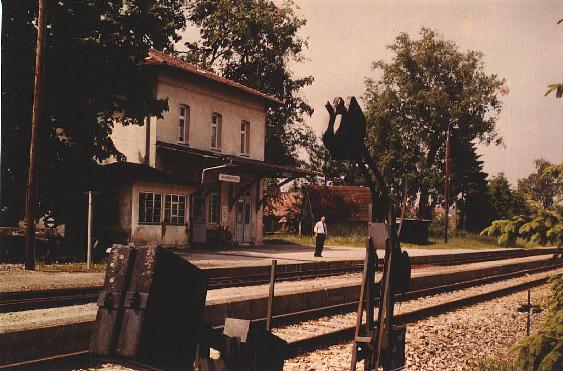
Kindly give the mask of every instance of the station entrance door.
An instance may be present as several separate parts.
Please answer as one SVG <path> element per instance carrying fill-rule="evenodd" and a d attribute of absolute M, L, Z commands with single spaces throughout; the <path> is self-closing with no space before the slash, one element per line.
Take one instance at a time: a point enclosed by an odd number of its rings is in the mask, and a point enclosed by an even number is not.
<path fill-rule="evenodd" d="M 251 203 L 250 188 L 248 188 L 239 198 L 236 203 L 236 224 L 235 241 L 239 243 L 246 243 L 250 242 L 250 232 L 251 210 Z"/>

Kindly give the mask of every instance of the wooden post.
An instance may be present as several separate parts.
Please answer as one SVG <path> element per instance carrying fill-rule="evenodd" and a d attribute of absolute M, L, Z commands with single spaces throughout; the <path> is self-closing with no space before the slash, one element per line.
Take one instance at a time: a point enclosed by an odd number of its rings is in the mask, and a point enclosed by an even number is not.
<path fill-rule="evenodd" d="M 26 230 L 25 239 L 25 270 L 35 270 L 35 220 L 37 196 L 37 170 L 38 156 L 39 130 L 41 111 L 44 45 L 45 29 L 45 0 L 39 0 L 38 21 L 38 29 L 36 47 L 35 74 L 34 79 L 33 106 L 29 162 L 25 215 Z"/>
<path fill-rule="evenodd" d="M 87 256 L 86 267 L 88 271 L 92 262 L 92 233 L 93 215 L 92 206 L 93 208 L 92 202 L 93 204 L 93 192 L 90 190 L 88 193 L 88 216 L 87 239 Z"/>
<path fill-rule="evenodd" d="M 355 371 L 357 366 L 358 356 L 358 348 L 360 344 L 364 344 L 364 348 L 373 346 L 374 312 L 375 276 L 377 261 L 374 242 L 370 236 L 366 242 L 366 256 L 364 260 L 364 264 L 360 296 L 358 304 L 355 333 L 353 343 L 351 367 L 350 370 Z M 373 354 L 365 355 L 365 370 L 371 370 L 374 359 Z M 362 324 L 362 320 L 364 309 L 366 313 L 365 327 Z M 361 329 L 364 328 L 363 335 Z"/>
<path fill-rule="evenodd" d="M 277 262 L 277 260 L 272 260 L 270 281 L 269 294 L 267 313 L 266 330 L 271 331 L 272 327 L 273 304 L 274 295 L 275 281 Z"/>

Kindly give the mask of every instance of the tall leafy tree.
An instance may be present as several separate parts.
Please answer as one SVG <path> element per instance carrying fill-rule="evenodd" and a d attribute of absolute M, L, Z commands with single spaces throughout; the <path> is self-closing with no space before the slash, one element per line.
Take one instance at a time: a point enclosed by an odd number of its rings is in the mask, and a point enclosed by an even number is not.
<path fill-rule="evenodd" d="M 299 147 L 310 145 L 310 137 L 315 136 L 303 120 L 304 116 L 312 114 L 313 108 L 298 94 L 302 88 L 311 84 L 314 79 L 310 76 L 296 78 L 288 66 L 290 62 L 300 62 L 304 60 L 303 52 L 308 43 L 298 35 L 299 30 L 307 22 L 296 14 L 294 5 L 290 0 L 277 5 L 271 0 L 192 0 L 188 10 L 188 21 L 199 29 L 200 39 L 186 44 L 190 53 L 183 56 L 188 60 L 240 83 L 252 87 L 281 100 L 284 104 L 280 107 L 270 109 L 267 114 L 266 143 L 266 160 L 278 163 L 294 164 L 298 162 L 297 158 Z"/>
<path fill-rule="evenodd" d="M 522 214 L 529 214 L 529 207 L 523 194 L 517 190 L 511 189 L 510 184 L 504 173 L 500 172 L 495 176 L 491 177 L 488 182 L 488 195 L 494 210 L 493 219 L 505 219 Z"/>
<path fill-rule="evenodd" d="M 502 144 L 502 139 L 496 131 L 496 124 L 502 105 L 499 95 L 505 81 L 494 74 L 486 74 L 482 53 L 475 51 L 460 51 L 454 42 L 440 39 L 434 30 L 422 28 L 418 38 L 414 39 L 404 33 L 400 34 L 388 48 L 395 54 L 390 62 L 380 61 L 374 62 L 373 69 L 381 73 L 381 79 L 367 79 L 365 96 L 370 150 L 376 158 L 396 197 L 402 192 L 404 179 L 408 179 L 408 191 L 411 198 L 419 197 L 419 217 L 428 219 L 431 215 L 431 205 L 443 199 L 443 187 L 446 131 L 451 125 L 452 153 L 461 161 L 452 160 L 452 174 L 455 179 L 469 163 L 476 160 L 471 143 Z M 459 196 L 452 191 L 452 199 Z M 458 184 L 458 191 L 463 188 L 463 184 Z"/>
<path fill-rule="evenodd" d="M 538 159 L 534 161 L 536 171 L 527 177 L 518 180 L 518 189 L 527 199 L 531 204 L 537 208 L 550 208 L 556 200 L 557 195 L 563 194 L 563 180 L 561 179 L 555 174 L 548 170 L 554 166 L 548 161 L 544 159 Z"/>
<path fill-rule="evenodd" d="M 167 107 L 167 100 L 156 100 L 152 93 L 152 76 L 142 65 L 149 49 L 154 48 L 165 51 L 173 51 L 173 44 L 180 39 L 179 33 L 184 27 L 183 0 L 62 0 L 47 2 L 47 24 L 39 166 L 40 206 L 52 209 L 60 222 L 71 222 L 82 216 L 71 206 L 84 201 L 78 189 L 87 184 L 93 162 L 112 157 L 123 160 L 124 156 L 116 149 L 110 137 L 114 125 L 143 125 L 143 118 L 148 115 L 159 116 Z M 14 224 L 22 215 L 24 205 L 22 191 L 25 187 L 27 174 L 35 50 L 37 1 L 32 0 L 13 0 L 3 2 L 2 33 L 2 223 Z"/>

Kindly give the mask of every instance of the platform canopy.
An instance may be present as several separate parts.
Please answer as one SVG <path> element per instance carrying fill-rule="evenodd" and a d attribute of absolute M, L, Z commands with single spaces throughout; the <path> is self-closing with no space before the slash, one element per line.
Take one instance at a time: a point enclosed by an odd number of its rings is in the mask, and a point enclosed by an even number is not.
<path fill-rule="evenodd" d="M 191 148 L 183 145 L 172 144 L 163 142 L 157 142 L 157 151 L 164 162 L 166 162 L 166 167 L 172 167 L 176 173 L 183 173 L 189 176 L 194 174 L 194 170 L 199 169 L 198 173 L 200 177 L 203 170 L 207 169 L 205 176 L 213 177 L 217 180 L 219 172 L 235 175 L 253 174 L 259 177 L 284 178 L 299 178 L 307 176 L 323 176 L 323 173 L 298 167 L 274 164 L 263 161 L 209 151 Z M 173 156 L 167 156 L 167 153 L 174 154 Z M 213 167 L 219 167 L 215 169 L 209 169 Z M 179 152 L 183 156 L 178 156 Z"/>

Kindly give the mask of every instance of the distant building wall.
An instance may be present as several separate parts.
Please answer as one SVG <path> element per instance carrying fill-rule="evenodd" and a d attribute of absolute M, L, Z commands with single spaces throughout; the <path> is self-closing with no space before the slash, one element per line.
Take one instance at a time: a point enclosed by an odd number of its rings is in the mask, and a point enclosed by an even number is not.
<path fill-rule="evenodd" d="M 255 98 L 247 97 L 241 93 L 231 92 L 224 88 L 218 89 L 212 82 L 198 81 L 179 72 L 170 71 L 158 73 L 157 97 L 161 99 L 168 98 L 169 111 L 163 113 L 163 118 L 156 121 L 156 140 L 171 143 L 178 143 L 179 111 L 181 105 L 190 106 L 190 122 L 189 147 L 206 150 L 211 150 L 211 121 L 213 113 L 218 113 L 222 116 L 221 144 L 220 153 L 240 156 L 241 121 L 246 121 L 250 123 L 249 159 L 264 160 L 265 128 L 265 106 Z"/>

